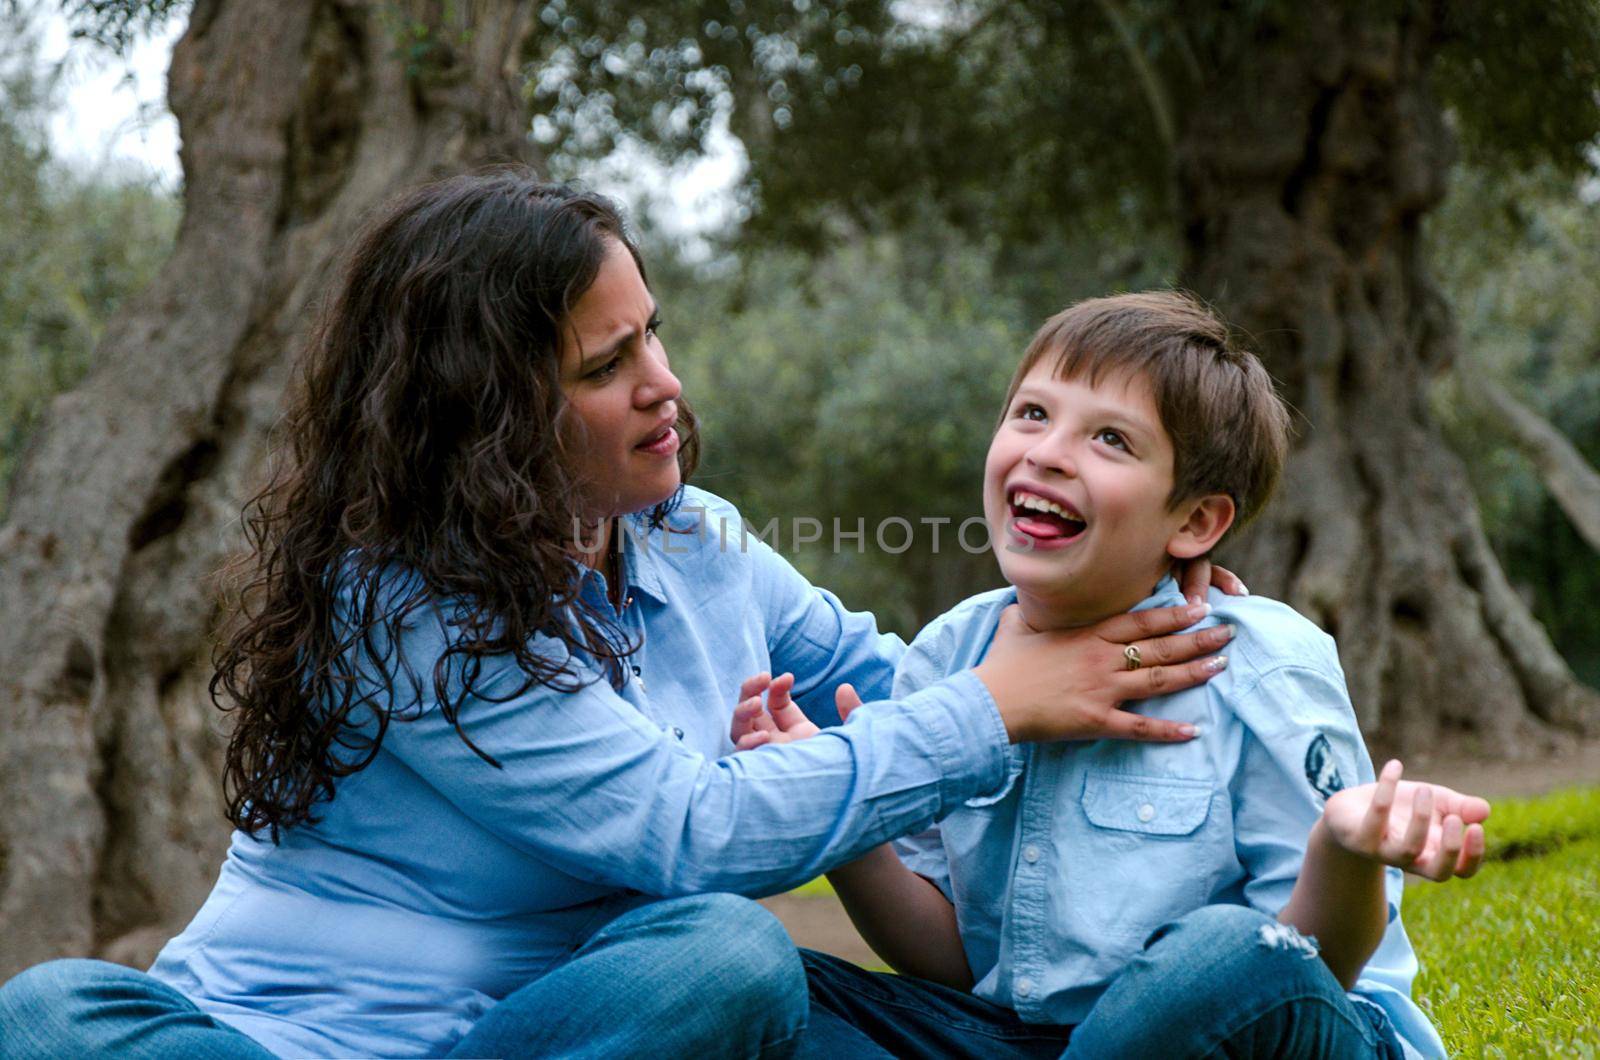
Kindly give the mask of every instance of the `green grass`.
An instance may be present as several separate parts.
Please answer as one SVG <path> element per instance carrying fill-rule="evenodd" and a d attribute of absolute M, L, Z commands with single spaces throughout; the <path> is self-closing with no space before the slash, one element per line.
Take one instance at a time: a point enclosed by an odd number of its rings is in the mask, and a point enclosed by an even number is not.
<path fill-rule="evenodd" d="M 1498 802 L 1489 823 L 1491 858 L 1475 878 L 1439 886 L 1424 884 L 1407 888 L 1403 916 L 1423 966 L 1414 993 L 1455 1055 L 1471 1057 L 1600 1057 L 1600 855 L 1600 788 L 1565 791 L 1537 799 Z"/>

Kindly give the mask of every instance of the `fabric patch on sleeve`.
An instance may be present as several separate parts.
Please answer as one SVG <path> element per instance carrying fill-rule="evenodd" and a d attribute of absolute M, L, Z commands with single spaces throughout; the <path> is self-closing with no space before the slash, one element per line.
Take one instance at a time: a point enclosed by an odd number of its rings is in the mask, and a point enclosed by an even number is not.
<path fill-rule="evenodd" d="M 1307 750 L 1304 767 L 1307 779 L 1312 788 L 1326 799 L 1346 786 L 1333 755 L 1330 743 L 1326 735 L 1318 733 L 1311 741 Z"/>

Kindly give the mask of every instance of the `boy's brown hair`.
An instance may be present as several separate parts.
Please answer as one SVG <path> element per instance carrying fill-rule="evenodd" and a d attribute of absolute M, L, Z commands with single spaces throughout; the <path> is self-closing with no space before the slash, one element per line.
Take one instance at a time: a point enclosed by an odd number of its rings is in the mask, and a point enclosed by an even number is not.
<path fill-rule="evenodd" d="M 1086 378 L 1092 386 L 1111 373 L 1147 379 L 1160 420 L 1174 446 L 1174 479 L 1168 506 L 1211 494 L 1227 494 L 1237 509 L 1233 529 L 1242 526 L 1262 510 L 1277 484 L 1289 445 L 1290 415 L 1260 359 L 1232 342 L 1227 325 L 1195 297 L 1178 291 L 1156 291 L 1097 298 L 1076 303 L 1049 319 L 1034 336 L 1009 385 L 1002 411 L 1008 409 L 1024 377 L 1045 357 L 1054 357 L 1057 379 Z"/>

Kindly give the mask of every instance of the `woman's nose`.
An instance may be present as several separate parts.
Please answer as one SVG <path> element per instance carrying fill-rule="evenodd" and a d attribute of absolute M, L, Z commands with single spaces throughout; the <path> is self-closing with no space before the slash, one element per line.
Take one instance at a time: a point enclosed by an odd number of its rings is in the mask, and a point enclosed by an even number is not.
<path fill-rule="evenodd" d="M 681 383 L 670 369 L 668 359 L 663 348 L 648 353 L 647 371 L 644 379 L 636 394 L 636 401 L 639 406 L 647 408 L 667 401 L 676 400 L 681 394 Z"/>

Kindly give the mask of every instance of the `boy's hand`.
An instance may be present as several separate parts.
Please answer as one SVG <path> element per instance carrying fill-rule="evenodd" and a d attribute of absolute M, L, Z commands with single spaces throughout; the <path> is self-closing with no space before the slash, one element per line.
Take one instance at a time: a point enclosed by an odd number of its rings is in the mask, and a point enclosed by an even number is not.
<path fill-rule="evenodd" d="M 739 702 L 734 711 L 730 734 L 736 750 L 744 751 L 770 743 L 785 743 L 813 736 L 820 731 L 793 702 L 790 696 L 794 680 L 793 675 L 787 672 L 775 679 L 764 672 L 750 677 L 741 685 Z M 862 702 L 851 685 L 846 682 L 838 687 L 835 694 L 836 705 L 842 721 Z M 765 704 L 762 697 L 764 691 L 766 695 Z"/>
<path fill-rule="evenodd" d="M 1489 802 L 1435 784 L 1401 781 L 1403 766 L 1397 759 L 1386 763 L 1377 782 L 1336 792 L 1325 804 L 1322 823 L 1330 839 L 1347 852 L 1437 881 L 1473 875 L 1481 865 L 1485 848 L 1483 822 L 1490 814 Z"/>

